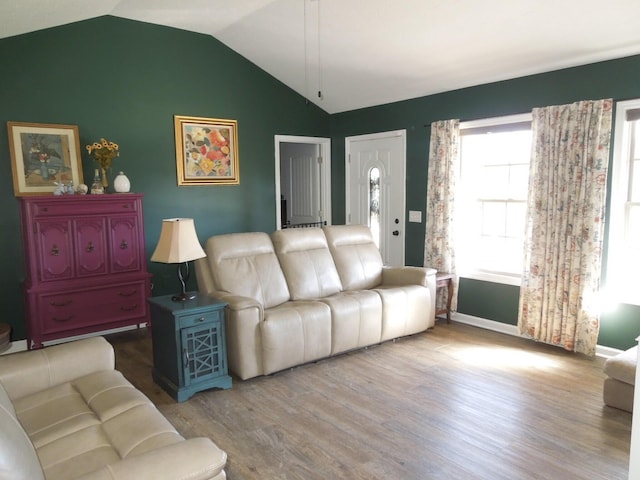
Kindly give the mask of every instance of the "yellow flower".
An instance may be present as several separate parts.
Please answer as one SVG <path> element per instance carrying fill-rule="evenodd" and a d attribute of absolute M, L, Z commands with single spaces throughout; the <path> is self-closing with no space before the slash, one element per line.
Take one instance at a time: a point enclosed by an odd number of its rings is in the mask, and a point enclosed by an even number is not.
<path fill-rule="evenodd" d="M 119 145 L 113 142 L 109 142 L 105 139 L 101 137 L 100 141 L 86 146 L 88 153 L 94 157 L 102 169 L 106 169 L 110 168 L 112 160 L 117 156 L 119 156 Z"/>

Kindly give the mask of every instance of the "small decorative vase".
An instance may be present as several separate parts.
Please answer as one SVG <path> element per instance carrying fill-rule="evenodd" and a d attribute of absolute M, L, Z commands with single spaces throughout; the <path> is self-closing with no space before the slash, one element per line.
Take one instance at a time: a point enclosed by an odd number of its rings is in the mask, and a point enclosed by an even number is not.
<path fill-rule="evenodd" d="M 101 168 L 102 178 L 102 182 L 104 193 L 107 193 L 108 187 L 109 185 L 107 177 L 107 173 L 105 168 Z"/>
<path fill-rule="evenodd" d="M 130 182 L 127 176 L 123 172 L 119 172 L 119 174 L 115 177 L 113 185 L 115 192 L 120 193 L 128 193 L 130 190 Z"/>

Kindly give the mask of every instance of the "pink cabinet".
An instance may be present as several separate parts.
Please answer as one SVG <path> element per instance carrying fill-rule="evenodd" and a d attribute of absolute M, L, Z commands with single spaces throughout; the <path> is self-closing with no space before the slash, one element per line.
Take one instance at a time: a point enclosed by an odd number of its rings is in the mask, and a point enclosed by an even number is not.
<path fill-rule="evenodd" d="M 142 323 L 150 323 L 150 318 L 146 298 L 150 296 L 150 275 L 146 270 L 146 256 L 144 238 L 141 194 L 109 194 L 109 195 L 20 197 L 25 266 L 25 294 L 27 338 L 29 348 L 40 348 L 42 342 Z"/>

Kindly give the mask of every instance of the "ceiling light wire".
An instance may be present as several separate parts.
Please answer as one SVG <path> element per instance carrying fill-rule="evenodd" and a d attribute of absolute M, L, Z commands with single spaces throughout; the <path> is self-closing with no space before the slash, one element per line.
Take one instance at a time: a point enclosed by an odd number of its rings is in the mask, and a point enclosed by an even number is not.
<path fill-rule="evenodd" d="M 318 88 L 318 92 L 317 94 L 319 99 L 323 101 L 322 86 L 322 75 L 321 52 L 321 42 L 320 38 L 321 34 L 321 30 L 320 25 L 321 25 L 320 4 L 320 0 L 316 0 L 317 2 L 317 66 Z"/>

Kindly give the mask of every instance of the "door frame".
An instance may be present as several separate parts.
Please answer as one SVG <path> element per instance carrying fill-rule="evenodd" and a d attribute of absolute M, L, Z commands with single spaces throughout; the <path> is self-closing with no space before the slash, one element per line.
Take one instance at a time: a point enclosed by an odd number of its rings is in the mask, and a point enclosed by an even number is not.
<path fill-rule="evenodd" d="M 320 207 L 323 214 L 322 218 L 329 226 L 332 217 L 331 210 L 331 138 L 284 135 L 274 135 L 275 149 L 275 195 L 276 213 L 275 218 L 277 231 L 281 229 L 281 204 L 280 199 L 281 195 L 280 176 L 280 143 L 287 143 L 312 144 L 317 146 L 322 162 L 320 168 L 320 180 L 321 184 L 320 193 Z"/>
<path fill-rule="evenodd" d="M 357 141 L 378 140 L 393 137 L 402 137 L 402 211 L 400 227 L 403 233 L 403 241 L 401 245 L 402 250 L 401 255 L 403 265 L 405 261 L 406 245 L 406 181 L 407 138 L 407 131 L 405 129 L 345 137 L 345 223 L 351 224 L 351 206 L 350 202 L 351 188 L 351 164 L 350 160 L 351 150 L 351 143 Z"/>

